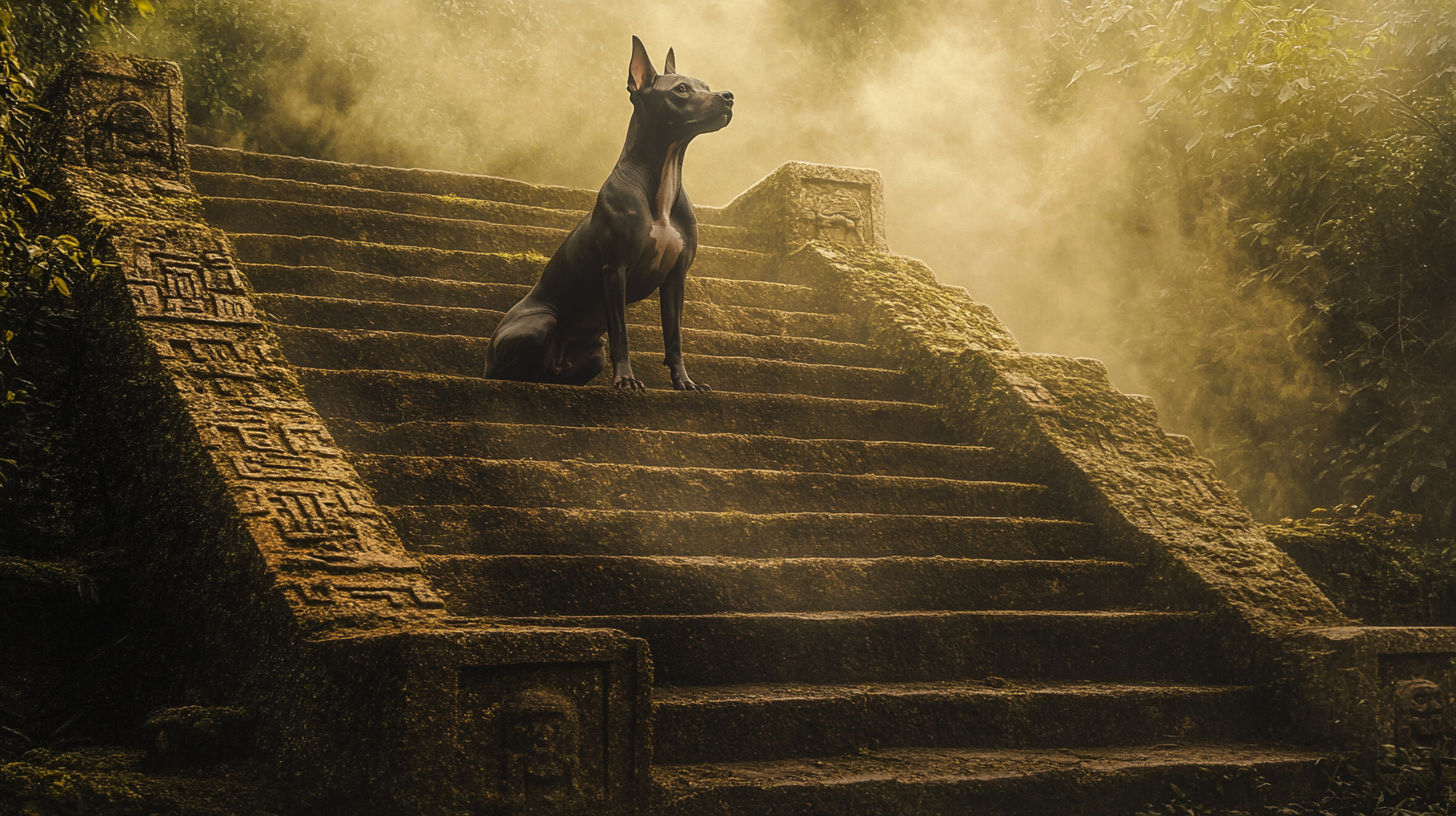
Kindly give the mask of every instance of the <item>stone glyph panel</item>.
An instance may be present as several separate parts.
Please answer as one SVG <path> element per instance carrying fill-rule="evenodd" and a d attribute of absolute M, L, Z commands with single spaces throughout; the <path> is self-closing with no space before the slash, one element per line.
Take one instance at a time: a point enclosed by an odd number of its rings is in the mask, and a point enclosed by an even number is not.
<path fill-rule="evenodd" d="M 180 72 L 175 64 L 156 60 L 142 60 L 100 52 L 84 52 L 69 67 L 70 74 L 59 99 L 50 102 L 59 119 L 55 134 L 63 163 L 106 173 L 165 180 L 185 186 L 189 184 L 190 168 L 186 146 L 185 102 L 183 98 Z"/>
<path fill-rule="evenodd" d="M 768 252 L 787 252 L 808 241 L 823 241 L 857 249 L 887 250 L 884 222 L 883 188 L 879 173 L 870 170 L 790 161 L 781 166 L 723 208 L 723 223 L 745 227 L 762 237 Z"/>
<path fill-rule="evenodd" d="M 60 85 L 63 166 L 78 201 L 103 207 L 93 216 L 109 221 L 104 243 L 115 260 L 136 320 L 194 423 L 203 449 L 212 459 L 246 529 L 276 577 L 276 585 L 297 613 L 313 618 L 359 620 L 361 615 L 434 618 L 443 615 L 443 605 L 305 396 L 279 352 L 272 331 L 259 317 L 226 235 L 188 216 L 191 192 L 179 71 L 173 64 L 88 51 Z"/>
<path fill-rule="evenodd" d="M 466 783 L 481 800 L 506 813 L 584 814 L 598 812 L 608 795 L 608 765 L 605 718 L 609 709 L 608 678 L 605 664 L 586 663 L 551 667 L 546 672 L 539 666 L 465 668 L 460 672 L 461 719 L 457 725 L 457 739 L 462 753 L 475 757 L 473 777 Z"/>
<path fill-rule="evenodd" d="M 207 229 L 181 226 L 161 227 L 147 235 L 124 233 L 113 241 L 120 257 L 128 290 L 139 318 L 214 323 L 246 326 L 261 326 L 241 276 L 235 265 L 224 237 Z"/>

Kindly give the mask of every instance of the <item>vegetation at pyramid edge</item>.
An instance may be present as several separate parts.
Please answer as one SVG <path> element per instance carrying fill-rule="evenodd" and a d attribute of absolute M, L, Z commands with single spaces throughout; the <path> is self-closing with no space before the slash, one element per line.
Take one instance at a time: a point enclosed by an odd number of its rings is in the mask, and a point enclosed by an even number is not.
<path fill-rule="evenodd" d="M 1456 186 L 1456 8 L 1443 4 L 1376 0 L 1366 3 L 1126 2 L 1064 3 L 1047 34 L 1057 46 L 1039 84 L 1048 115 L 1071 115 L 1098 86 L 1114 83 L 1144 91 L 1146 146 L 1138 180 L 1147 208 L 1127 218 L 1147 224 L 1165 207 L 1188 248 L 1174 257 L 1151 252 L 1148 264 L 1130 271 L 1127 344 L 1163 384 L 1159 404 L 1199 442 L 1247 504 L 1269 516 L 1302 514 L 1317 504 L 1358 503 L 1371 494 L 1382 509 L 1422 513 L 1430 530 L 1450 533 L 1456 492 L 1451 460 L 1456 447 Z M 1257 305 L 1271 297 L 1289 305 L 1277 315 Z M 1299 374 L 1303 359 L 1317 364 L 1309 375 Z"/>

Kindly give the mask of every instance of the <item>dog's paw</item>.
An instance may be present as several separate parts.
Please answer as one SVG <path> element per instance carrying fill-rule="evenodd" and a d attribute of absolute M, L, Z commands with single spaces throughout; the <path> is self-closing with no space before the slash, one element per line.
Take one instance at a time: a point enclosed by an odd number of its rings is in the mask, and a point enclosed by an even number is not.
<path fill-rule="evenodd" d="M 620 376 L 614 378 L 613 386 L 618 389 L 634 391 L 645 391 L 646 387 L 642 382 L 634 377 L 627 376 L 625 377 Z"/>
<path fill-rule="evenodd" d="M 675 379 L 673 381 L 673 388 L 680 391 L 698 391 L 707 392 L 712 390 L 710 386 L 704 383 L 697 383 L 689 379 Z"/>

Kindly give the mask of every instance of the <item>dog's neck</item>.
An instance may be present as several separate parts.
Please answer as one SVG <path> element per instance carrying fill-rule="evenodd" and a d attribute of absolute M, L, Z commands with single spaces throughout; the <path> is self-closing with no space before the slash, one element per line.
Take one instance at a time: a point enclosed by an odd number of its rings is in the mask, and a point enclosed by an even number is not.
<path fill-rule="evenodd" d="M 652 207 L 654 221 L 665 220 L 682 190 L 681 175 L 684 152 L 692 137 L 672 141 L 665 137 L 650 132 L 642 126 L 639 116 L 635 112 L 630 123 L 624 148 L 613 172 L 640 186 L 647 194 Z"/>

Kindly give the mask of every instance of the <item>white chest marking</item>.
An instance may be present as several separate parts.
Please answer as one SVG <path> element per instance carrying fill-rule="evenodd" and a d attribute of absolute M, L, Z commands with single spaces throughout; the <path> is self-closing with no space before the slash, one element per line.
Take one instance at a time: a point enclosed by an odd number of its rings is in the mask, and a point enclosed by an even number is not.
<path fill-rule="evenodd" d="M 681 234 L 666 216 L 652 223 L 650 235 L 654 242 L 655 256 L 652 265 L 653 272 L 664 273 L 673 267 L 682 251 L 684 244 Z"/>

